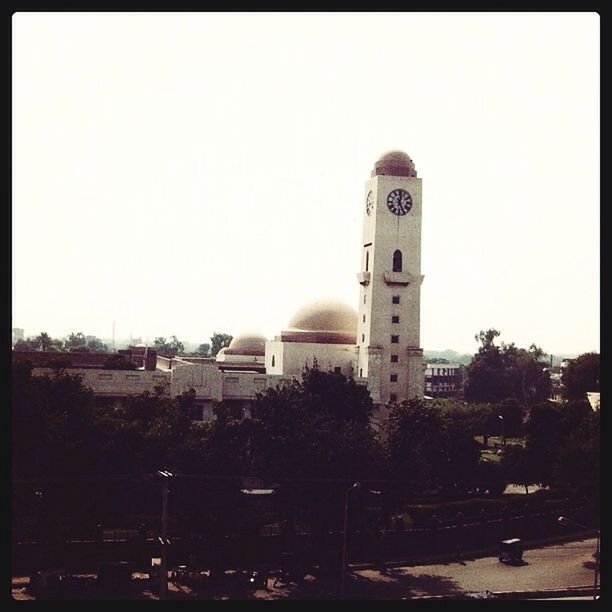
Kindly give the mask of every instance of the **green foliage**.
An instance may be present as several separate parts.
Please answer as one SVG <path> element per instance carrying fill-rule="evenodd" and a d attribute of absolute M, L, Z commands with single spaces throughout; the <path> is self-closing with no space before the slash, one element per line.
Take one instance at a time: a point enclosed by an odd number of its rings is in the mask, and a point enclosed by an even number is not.
<path fill-rule="evenodd" d="M 600 355 L 597 353 L 585 353 L 569 361 L 568 365 L 563 372 L 562 377 L 562 383 L 564 387 L 564 394 L 567 399 L 584 399 L 587 392 L 600 391 Z"/>
<path fill-rule="evenodd" d="M 421 400 L 410 400 L 391 407 L 386 441 L 389 466 L 396 478 L 412 481 L 416 490 L 422 490 L 436 486 L 453 487 L 461 483 L 461 487 L 470 480 L 478 463 L 480 454 L 478 444 L 473 437 L 473 433 L 464 427 L 464 414 L 459 410 L 442 410 L 437 404 L 427 405 Z"/>
<path fill-rule="evenodd" d="M 116 353 L 108 356 L 105 360 L 103 364 L 103 369 L 112 370 L 135 370 L 137 367 L 133 361 L 122 354 Z"/>
<path fill-rule="evenodd" d="M 154 344 L 158 354 L 167 357 L 173 357 L 184 352 L 184 345 L 174 334 L 168 342 L 165 337 L 155 337 Z"/>
<path fill-rule="evenodd" d="M 210 357 L 211 355 L 211 344 L 209 343 L 203 343 L 198 346 L 198 347 L 196 351 L 196 354 L 203 357 Z"/>
<path fill-rule="evenodd" d="M 372 401 L 366 389 L 339 373 L 322 371 L 316 366 L 304 370 L 301 381 L 292 381 L 277 389 L 268 389 L 258 397 L 251 411 L 254 425 L 254 458 L 257 471 L 277 477 L 308 477 L 329 478 L 333 477 L 364 478 L 373 473 L 379 463 L 379 450 L 369 423 Z"/>
<path fill-rule="evenodd" d="M 585 483 L 594 491 L 597 487 L 599 468 L 599 414 L 592 411 L 587 401 L 577 401 L 564 404 L 556 404 L 552 402 L 544 402 L 531 407 L 525 425 L 526 455 L 530 471 L 531 482 L 553 485 L 575 486 Z"/>
<path fill-rule="evenodd" d="M 466 370 L 465 398 L 469 401 L 497 403 L 509 398 L 515 398 L 522 406 L 545 400 L 550 396 L 550 376 L 545 364 L 540 361 L 544 355 L 543 350 L 532 344 L 528 350 L 519 348 L 513 344 L 496 346 L 493 340 L 501 334 L 494 329 L 479 332 L 475 339 L 481 342 L 481 346 Z"/>
<path fill-rule="evenodd" d="M 211 339 L 211 356 L 215 357 L 221 349 L 229 346 L 234 336 L 225 333 L 213 332 Z"/>

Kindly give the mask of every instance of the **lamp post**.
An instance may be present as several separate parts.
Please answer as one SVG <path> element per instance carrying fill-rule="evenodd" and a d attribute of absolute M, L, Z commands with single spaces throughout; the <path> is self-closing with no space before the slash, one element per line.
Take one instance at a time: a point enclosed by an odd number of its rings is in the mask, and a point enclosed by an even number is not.
<path fill-rule="evenodd" d="M 501 430 L 502 444 L 505 448 L 506 444 L 506 441 L 504 425 L 505 421 L 504 422 L 504 417 L 500 415 L 498 415 L 498 417 L 501 421 Z"/>
<path fill-rule="evenodd" d="M 596 542 L 595 564 L 594 569 L 593 598 L 593 599 L 597 599 L 597 589 L 599 569 L 600 547 L 600 531 L 597 529 L 583 525 L 573 520 L 563 516 L 559 516 L 558 519 L 558 523 L 564 526 L 571 524 L 573 524 L 583 529 L 590 531 L 595 531 L 597 537 Z"/>
<path fill-rule="evenodd" d="M 351 487 L 346 490 L 345 497 L 344 517 L 343 540 L 341 571 L 341 598 L 344 599 L 345 589 L 346 567 L 347 538 L 348 516 L 348 507 L 349 493 L 352 491 L 360 488 L 361 483 L 355 482 Z"/>
<path fill-rule="evenodd" d="M 168 582 L 168 571 L 167 567 L 168 557 L 168 547 L 169 541 L 167 536 L 168 508 L 169 478 L 174 475 L 170 472 L 164 470 L 157 473 L 163 477 L 162 504 L 162 534 L 159 538 L 162 548 L 161 554 L 160 575 L 160 599 L 166 599 Z"/>

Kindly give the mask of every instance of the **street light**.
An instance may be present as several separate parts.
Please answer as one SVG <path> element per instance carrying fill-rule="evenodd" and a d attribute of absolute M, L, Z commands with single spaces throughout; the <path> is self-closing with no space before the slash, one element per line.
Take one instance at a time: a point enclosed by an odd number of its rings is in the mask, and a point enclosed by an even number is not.
<path fill-rule="evenodd" d="M 349 493 L 354 490 L 361 488 L 361 482 L 355 482 L 351 487 L 346 490 L 345 498 L 344 517 L 343 542 L 342 554 L 341 591 L 341 598 L 344 599 L 345 588 L 346 566 L 347 533 L 348 519 L 348 505 Z"/>
<path fill-rule="evenodd" d="M 158 538 L 162 548 L 160 572 L 160 599 L 165 599 L 167 594 L 168 574 L 167 566 L 168 556 L 168 549 L 169 541 L 167 535 L 168 509 L 169 478 L 173 476 L 171 472 L 164 470 L 157 473 L 163 477 L 162 516 L 162 535 Z"/>
<path fill-rule="evenodd" d="M 596 543 L 596 547 L 594 571 L 593 599 L 597 599 L 597 588 L 599 567 L 600 547 L 600 531 L 597 529 L 583 525 L 573 520 L 563 516 L 559 516 L 558 519 L 558 523 L 564 526 L 572 524 L 589 531 L 595 531 L 597 536 Z"/>
<path fill-rule="evenodd" d="M 506 440 L 504 428 L 505 420 L 504 422 L 504 417 L 500 415 L 498 415 L 498 417 L 501 421 L 501 427 L 502 445 L 505 446 L 506 446 Z"/>

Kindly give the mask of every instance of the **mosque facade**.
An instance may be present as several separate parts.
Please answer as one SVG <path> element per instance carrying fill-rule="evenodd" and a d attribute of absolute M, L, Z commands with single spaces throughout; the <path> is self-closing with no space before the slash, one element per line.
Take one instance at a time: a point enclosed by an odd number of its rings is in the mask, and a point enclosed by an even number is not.
<path fill-rule="evenodd" d="M 361 264 L 355 282 L 359 284 L 359 301 L 355 308 L 335 300 L 316 300 L 299 309 L 290 319 L 286 329 L 272 339 L 256 333 L 239 335 L 214 358 L 179 357 L 168 359 L 158 356 L 155 371 L 114 371 L 94 369 L 79 371 L 85 384 L 92 388 L 96 396 L 112 399 L 152 389 L 161 383 L 169 385 L 172 397 L 189 391 L 194 397 L 194 419 L 205 421 L 214 418 L 214 404 L 221 401 L 231 404 L 239 411 L 247 412 L 257 393 L 293 378 L 299 378 L 305 366 L 317 364 L 319 368 L 342 373 L 368 388 L 376 408 L 374 420 L 383 418 L 386 403 L 424 397 L 424 367 L 420 342 L 421 240 L 422 188 L 412 160 L 404 152 L 392 151 L 382 156 L 375 164 L 370 177 L 365 184 L 363 203 L 363 232 L 360 246 Z"/>

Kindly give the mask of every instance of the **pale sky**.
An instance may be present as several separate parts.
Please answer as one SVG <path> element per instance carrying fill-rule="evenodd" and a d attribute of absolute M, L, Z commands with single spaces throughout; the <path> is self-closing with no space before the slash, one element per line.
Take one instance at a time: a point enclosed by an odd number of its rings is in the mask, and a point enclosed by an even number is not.
<path fill-rule="evenodd" d="M 599 15 L 590 13 L 74 13 L 16 13 L 13 18 L 13 288 L 13 324 L 32 336 L 44 330 L 56 338 L 78 331 L 110 338 L 114 320 L 116 337 L 173 335 L 195 343 L 207 341 L 213 330 L 235 334 L 250 329 L 274 337 L 302 304 L 322 296 L 339 299 L 357 308 L 364 187 L 377 158 L 388 149 L 401 149 L 410 155 L 423 182 L 421 346 L 427 350 L 452 349 L 473 354 L 477 331 L 495 326 L 504 341 L 527 347 L 532 341 L 553 355 L 599 350 L 599 196 Z"/>

